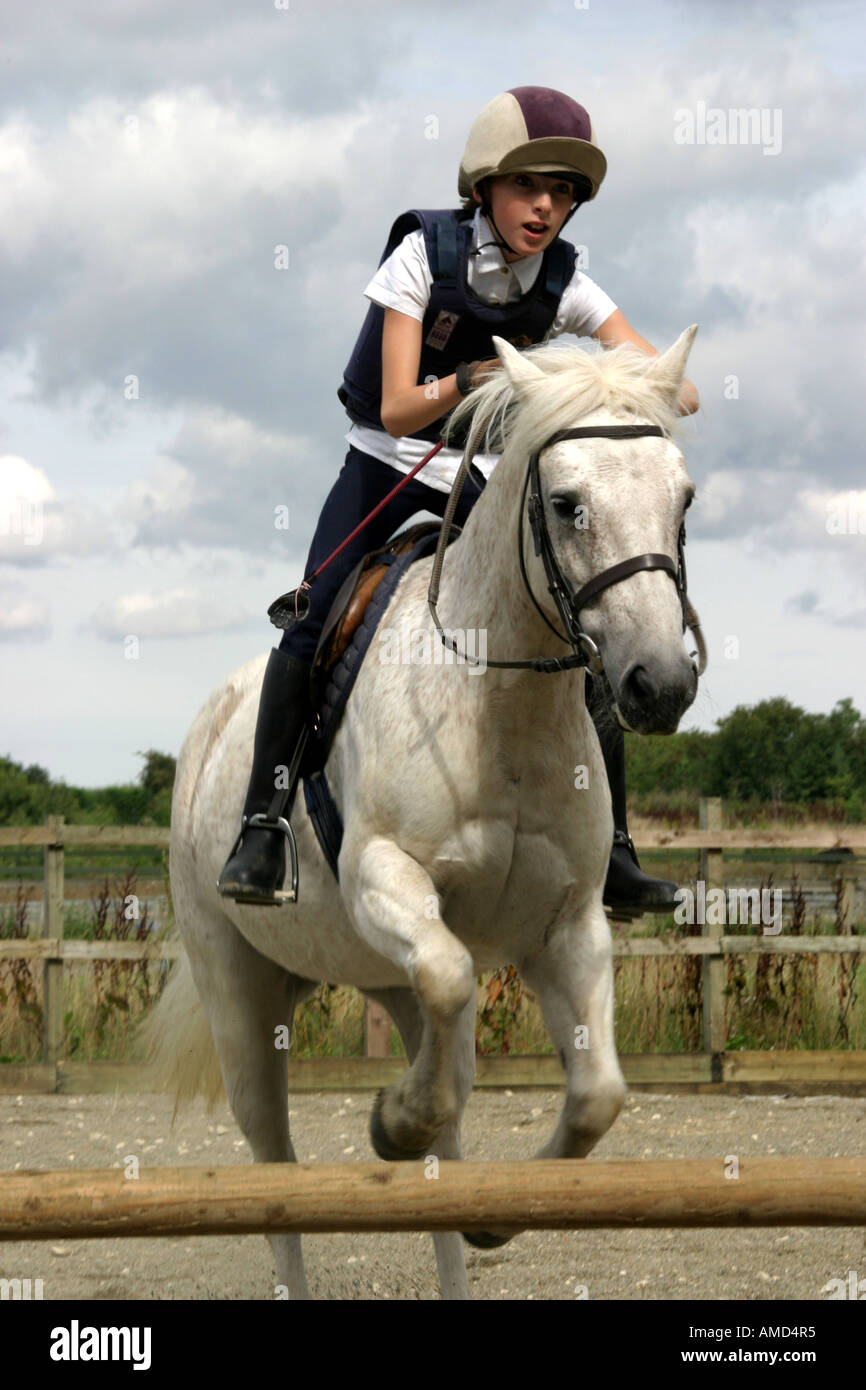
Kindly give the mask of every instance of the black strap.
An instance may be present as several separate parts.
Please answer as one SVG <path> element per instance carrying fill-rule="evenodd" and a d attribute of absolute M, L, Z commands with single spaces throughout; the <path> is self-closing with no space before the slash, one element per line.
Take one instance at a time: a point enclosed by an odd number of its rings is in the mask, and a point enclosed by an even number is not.
<path fill-rule="evenodd" d="M 565 288 L 570 257 L 567 243 L 557 240 L 549 247 L 545 288 L 545 292 L 559 301 Z"/>
<path fill-rule="evenodd" d="M 573 597 L 571 603 L 576 615 L 590 599 L 606 588 L 642 570 L 664 569 L 677 579 L 678 570 L 671 558 L 662 554 L 646 553 L 618 563 L 609 568 L 586 583 Z"/>
<path fill-rule="evenodd" d="M 457 284 L 457 228 L 453 219 L 449 214 L 438 218 L 435 225 L 434 250 L 435 263 L 431 268 L 431 274 L 438 284 L 443 285 Z"/>
<path fill-rule="evenodd" d="M 634 424 L 636 425 L 578 427 L 557 432 L 541 447 L 545 451 L 557 443 L 567 439 L 598 437 L 614 439 L 624 439 L 644 437 L 665 437 L 665 431 L 659 426 Z M 537 450 L 536 456 L 543 450 Z"/>

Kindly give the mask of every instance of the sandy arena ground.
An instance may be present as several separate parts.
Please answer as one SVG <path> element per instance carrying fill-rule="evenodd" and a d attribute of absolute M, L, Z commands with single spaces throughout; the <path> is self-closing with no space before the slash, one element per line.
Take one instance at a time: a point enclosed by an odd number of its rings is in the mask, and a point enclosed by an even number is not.
<path fill-rule="evenodd" d="M 476 1299 L 575 1299 L 577 1286 L 586 1285 L 590 1299 L 827 1299 L 826 1282 L 854 1271 L 866 1278 L 866 1228 L 843 1229 L 524 1232 L 502 1249 L 485 1253 L 467 1248 L 471 1286 Z M 120 1166 L 125 1155 L 137 1154 L 143 1165 L 244 1163 L 250 1155 L 227 1108 L 207 1112 L 203 1102 L 185 1110 L 171 1129 L 172 1101 L 165 1095 L 51 1097 L 0 1095 L 0 1168 L 81 1168 Z M 45 1299 L 85 1300 L 274 1299 L 274 1277 L 270 1249 L 263 1236 L 234 1238 L 123 1239 L 0 1244 L 0 1277 L 43 1278 Z M 635 1093 L 592 1156 L 600 1158 L 720 1158 L 731 1153 L 743 1156 L 862 1156 L 866 1150 L 866 1098 L 714 1097 Z M 306 1236 L 304 1241 L 310 1291 L 319 1299 L 436 1299 L 438 1290 L 431 1238 L 424 1234 Z M 530 1158 L 551 1132 L 562 1100 L 559 1091 L 482 1091 L 473 1094 L 465 1115 L 464 1153 L 472 1159 Z M 301 1094 L 292 1098 L 293 1140 L 301 1162 L 367 1162 L 374 1158 L 366 1130 L 373 1092 Z"/>

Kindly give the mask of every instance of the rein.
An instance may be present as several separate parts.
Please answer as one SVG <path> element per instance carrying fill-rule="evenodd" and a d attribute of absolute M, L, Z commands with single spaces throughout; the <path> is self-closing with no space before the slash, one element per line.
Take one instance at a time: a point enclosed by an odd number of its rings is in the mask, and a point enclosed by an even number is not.
<path fill-rule="evenodd" d="M 536 609 L 554 634 L 572 647 L 572 654 L 561 658 L 533 658 L 518 660 L 495 660 L 485 657 L 483 665 L 501 668 L 529 668 L 544 674 L 587 666 L 595 676 L 604 668 L 598 648 L 580 624 L 580 611 L 589 601 L 606 588 L 644 570 L 661 569 L 670 574 L 677 587 L 683 614 L 683 631 L 691 630 L 697 643 L 698 675 L 706 670 L 707 654 L 699 619 L 687 596 L 685 557 L 685 526 L 682 522 L 678 538 L 676 564 L 667 554 L 645 553 L 615 564 L 584 584 L 577 593 L 572 590 L 556 556 L 545 519 L 540 487 L 539 460 L 541 452 L 566 439 L 589 438 L 628 439 L 642 437 L 665 437 L 661 427 L 653 425 L 580 427 L 555 433 L 529 457 L 518 513 L 518 550 L 522 580 Z M 454 640 L 446 635 L 438 618 L 437 605 L 446 544 L 459 497 L 472 463 L 464 454 L 449 497 L 436 550 L 428 593 L 428 604 L 437 631 L 444 645 L 471 664 L 482 664 L 481 659 L 460 652 Z M 528 516 L 533 535 L 535 554 L 541 556 L 549 586 L 567 636 L 557 630 L 543 611 L 531 587 L 525 565 L 522 521 L 528 491 Z"/>

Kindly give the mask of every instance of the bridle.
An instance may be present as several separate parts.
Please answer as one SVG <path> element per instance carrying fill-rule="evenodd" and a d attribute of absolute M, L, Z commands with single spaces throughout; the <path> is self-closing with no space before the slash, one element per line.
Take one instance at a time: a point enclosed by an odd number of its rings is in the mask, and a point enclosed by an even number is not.
<path fill-rule="evenodd" d="M 682 607 L 683 631 L 692 630 L 697 643 L 698 675 L 706 670 L 706 648 L 697 615 L 688 598 L 684 550 L 686 538 L 684 522 L 679 529 L 676 563 L 665 554 L 647 553 L 635 556 L 607 568 L 574 592 L 562 571 L 550 538 L 541 497 L 539 465 L 540 454 L 561 441 L 580 438 L 628 439 L 651 436 L 664 438 L 664 431 L 657 425 L 584 426 L 556 432 L 529 457 L 518 512 L 518 548 L 522 580 L 534 605 L 552 632 L 572 647 L 572 654 L 561 658 L 533 658 L 518 660 L 481 659 L 459 651 L 455 641 L 444 633 L 436 609 L 445 550 L 459 496 L 472 462 L 464 455 L 450 495 L 438 541 L 428 593 L 428 603 L 437 632 L 444 645 L 471 664 L 503 668 L 530 668 L 543 674 L 587 666 L 593 674 L 600 674 L 603 667 L 598 647 L 581 626 L 580 613 L 583 607 L 601 591 L 639 572 L 660 569 L 670 574 L 676 585 Z M 545 614 L 533 592 L 526 572 L 523 539 L 523 516 L 528 494 L 528 517 L 533 535 L 535 554 L 541 556 L 550 590 L 566 634 L 559 632 Z"/>

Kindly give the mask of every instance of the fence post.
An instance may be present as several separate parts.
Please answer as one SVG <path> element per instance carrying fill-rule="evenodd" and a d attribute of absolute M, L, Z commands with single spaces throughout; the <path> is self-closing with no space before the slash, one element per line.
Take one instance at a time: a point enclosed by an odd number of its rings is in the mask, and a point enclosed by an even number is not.
<path fill-rule="evenodd" d="M 842 878 L 842 887 L 840 907 L 841 923 L 840 934 L 852 936 L 855 911 L 855 898 L 858 870 L 856 860 L 851 864 L 844 864 L 839 866 L 839 872 Z"/>
<path fill-rule="evenodd" d="M 364 1006 L 364 1053 L 366 1057 L 386 1058 L 390 1056 L 391 1025 L 391 1017 L 381 1005 L 365 997 Z"/>
<path fill-rule="evenodd" d="M 703 1049 L 713 1054 L 723 1054 L 725 1047 L 725 964 L 724 957 L 720 954 L 702 957 L 703 1037 Z M 711 847 L 700 850 L 699 875 L 708 893 L 711 887 L 723 888 L 723 853 L 720 847 Z M 722 799 L 718 797 L 701 797 L 699 807 L 699 826 L 701 830 L 721 830 L 723 825 Z M 724 929 L 722 925 L 709 924 L 705 921 L 702 925 L 702 935 L 709 937 L 722 937 Z M 722 1080 L 722 1075 L 715 1076 L 715 1065 L 713 1079 Z"/>
<path fill-rule="evenodd" d="M 57 831 L 57 841 L 44 847 L 44 888 L 42 934 L 43 938 L 62 938 L 64 930 L 64 847 L 61 831 L 66 819 L 62 816 L 48 816 L 45 825 Z M 43 1062 L 56 1068 L 61 1056 L 63 1035 L 63 960 L 59 958 L 45 958 L 43 965 Z"/>

